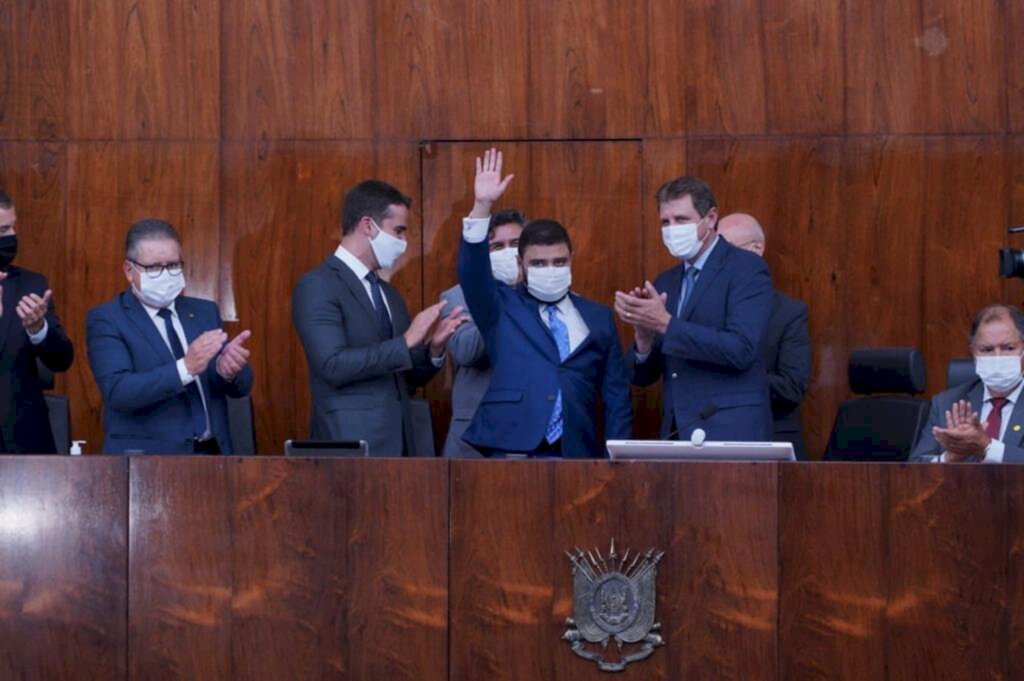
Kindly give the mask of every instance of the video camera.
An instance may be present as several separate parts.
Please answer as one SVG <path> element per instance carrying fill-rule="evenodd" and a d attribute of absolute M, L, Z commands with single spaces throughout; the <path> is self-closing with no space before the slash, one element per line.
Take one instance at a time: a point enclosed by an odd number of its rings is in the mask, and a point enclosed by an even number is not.
<path fill-rule="evenodd" d="M 1007 248 L 999 250 L 999 273 L 1002 278 L 1024 278 L 1024 249 L 1018 249 Z M 1016 234 L 1024 232 L 1024 224 L 1008 228 L 1008 233 L 1012 234 Z"/>

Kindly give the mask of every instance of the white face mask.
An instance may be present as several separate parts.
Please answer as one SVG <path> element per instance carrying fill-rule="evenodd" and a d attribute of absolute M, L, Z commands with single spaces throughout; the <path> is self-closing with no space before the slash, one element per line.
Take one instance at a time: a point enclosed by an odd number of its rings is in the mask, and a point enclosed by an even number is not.
<path fill-rule="evenodd" d="M 527 287 L 530 294 L 541 301 L 548 303 L 554 303 L 565 297 L 571 285 L 571 268 L 567 266 L 559 267 L 528 267 L 527 272 Z"/>
<path fill-rule="evenodd" d="M 519 277 L 519 270 L 516 249 L 507 247 L 500 250 L 490 252 L 491 267 L 494 278 L 510 286 L 515 285 Z"/>
<path fill-rule="evenodd" d="M 663 242 L 670 253 L 678 259 L 687 260 L 691 259 L 698 254 L 704 242 L 698 238 L 698 231 L 700 222 L 692 223 L 669 225 L 662 228 L 662 234 Z"/>
<path fill-rule="evenodd" d="M 185 287 L 185 277 L 183 273 L 177 276 L 170 274 L 165 268 L 158 277 L 152 278 L 133 264 L 133 268 L 140 272 L 140 288 L 132 284 L 132 289 L 145 304 L 155 308 L 164 308 L 168 306 L 178 297 Z"/>
<path fill-rule="evenodd" d="M 397 259 L 403 255 L 408 246 L 407 242 L 383 231 L 377 223 L 371 219 L 371 223 L 377 228 L 379 233 L 375 237 L 370 240 L 371 247 L 380 267 L 384 269 L 389 269 L 393 266 Z"/>
<path fill-rule="evenodd" d="M 1021 355 L 1005 355 L 1003 356 L 983 356 L 975 357 L 976 372 L 984 384 L 991 392 L 1000 393 L 1010 393 L 1022 379 Z"/>

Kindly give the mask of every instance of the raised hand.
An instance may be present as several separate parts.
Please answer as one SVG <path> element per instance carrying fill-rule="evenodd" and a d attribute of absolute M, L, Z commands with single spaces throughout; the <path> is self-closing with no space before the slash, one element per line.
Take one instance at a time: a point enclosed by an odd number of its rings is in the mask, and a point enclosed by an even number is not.
<path fill-rule="evenodd" d="M 227 335 L 222 329 L 213 329 L 202 334 L 189 345 L 184 359 L 186 368 L 191 375 L 195 376 L 204 372 L 208 366 L 209 362 L 215 357 L 227 340 Z"/>
<path fill-rule="evenodd" d="M 463 314 L 464 309 L 461 305 L 452 310 L 450 314 L 437 324 L 431 336 L 429 347 L 431 356 L 438 357 L 443 356 L 447 342 L 458 328 L 469 318 Z"/>
<path fill-rule="evenodd" d="M 16 307 L 16 311 L 26 331 L 31 334 L 36 334 L 43 328 L 45 315 L 48 310 L 52 295 L 52 291 L 48 290 L 42 296 L 32 293 L 25 296 L 19 301 Z"/>
<path fill-rule="evenodd" d="M 412 321 L 409 327 L 403 335 L 407 345 L 410 348 L 423 343 L 432 328 L 437 322 L 446 303 L 441 301 L 421 311 Z"/>
<path fill-rule="evenodd" d="M 247 365 L 250 352 L 243 344 L 251 337 L 251 331 L 245 330 L 225 345 L 217 361 L 217 372 L 225 379 L 232 380 Z"/>
<path fill-rule="evenodd" d="M 503 179 L 501 175 L 503 163 L 503 154 L 493 147 L 485 152 L 483 159 L 476 157 L 476 175 L 474 183 L 474 193 L 475 201 L 473 210 L 470 215 L 471 218 L 484 218 L 490 215 L 491 206 L 500 198 L 515 175 L 509 175 Z"/>

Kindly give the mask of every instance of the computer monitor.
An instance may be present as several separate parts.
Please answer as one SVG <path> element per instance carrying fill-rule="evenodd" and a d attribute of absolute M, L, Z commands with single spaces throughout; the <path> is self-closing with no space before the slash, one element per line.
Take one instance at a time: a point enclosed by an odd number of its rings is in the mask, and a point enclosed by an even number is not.
<path fill-rule="evenodd" d="M 286 440 L 285 445 L 285 456 L 314 457 L 369 457 L 369 452 L 368 442 L 362 440 L 356 441 L 329 441 L 307 440 Z"/>
<path fill-rule="evenodd" d="M 646 440 L 610 440 L 606 443 L 611 460 L 635 460 L 658 461 L 676 460 L 689 461 L 796 461 L 792 443 L 768 442 L 746 442 L 706 441 L 699 445 L 686 441 Z"/>

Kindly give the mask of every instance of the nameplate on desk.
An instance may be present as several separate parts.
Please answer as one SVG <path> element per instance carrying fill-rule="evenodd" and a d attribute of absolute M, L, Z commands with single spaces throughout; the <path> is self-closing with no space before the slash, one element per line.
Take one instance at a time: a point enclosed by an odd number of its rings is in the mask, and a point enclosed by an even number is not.
<path fill-rule="evenodd" d="M 606 443 L 611 460 L 688 461 L 796 461 L 792 443 L 768 442 L 744 442 L 706 441 L 698 445 L 688 441 L 646 440 L 610 440 Z"/>

